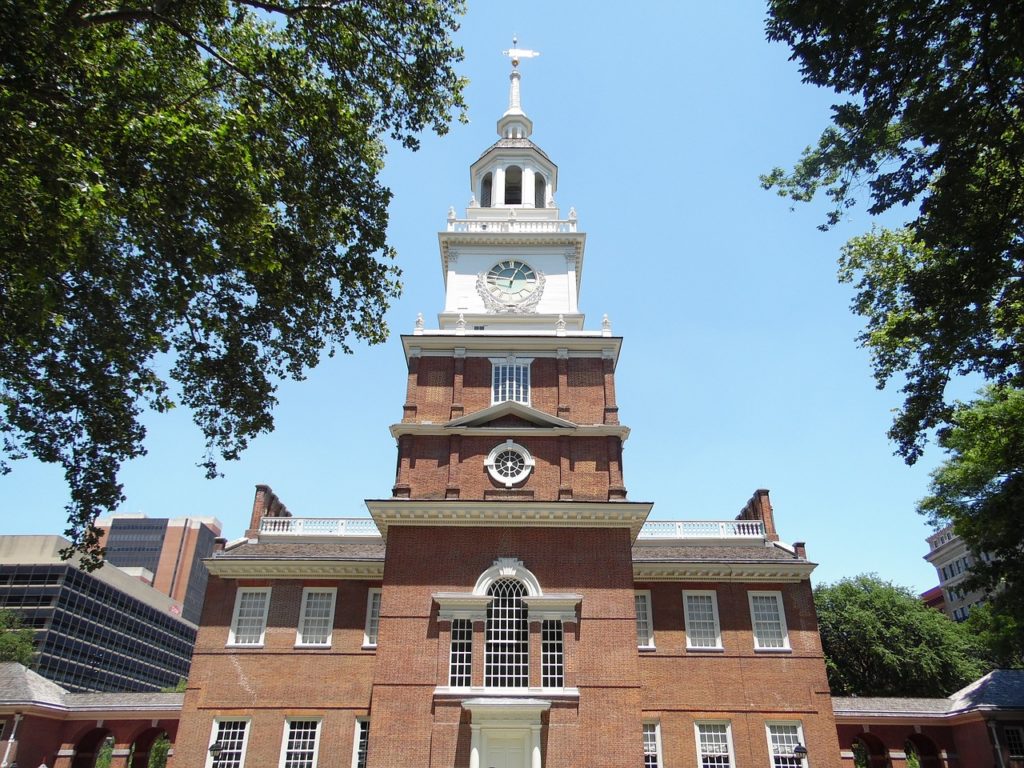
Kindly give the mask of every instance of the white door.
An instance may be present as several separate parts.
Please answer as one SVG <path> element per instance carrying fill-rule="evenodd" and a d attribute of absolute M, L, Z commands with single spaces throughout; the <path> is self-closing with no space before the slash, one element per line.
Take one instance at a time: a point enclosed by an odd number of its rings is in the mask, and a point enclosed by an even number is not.
<path fill-rule="evenodd" d="M 480 768 L 527 768 L 527 740 L 525 734 L 495 734 L 487 734 L 486 743 L 486 752 Z"/>

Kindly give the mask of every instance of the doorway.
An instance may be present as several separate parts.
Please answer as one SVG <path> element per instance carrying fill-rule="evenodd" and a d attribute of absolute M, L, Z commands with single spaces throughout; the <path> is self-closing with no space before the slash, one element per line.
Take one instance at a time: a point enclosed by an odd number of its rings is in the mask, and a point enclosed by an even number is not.
<path fill-rule="evenodd" d="M 480 768 L 529 768 L 528 755 L 529 731 L 523 730 L 502 730 L 488 730 L 484 732 L 483 757 Z"/>

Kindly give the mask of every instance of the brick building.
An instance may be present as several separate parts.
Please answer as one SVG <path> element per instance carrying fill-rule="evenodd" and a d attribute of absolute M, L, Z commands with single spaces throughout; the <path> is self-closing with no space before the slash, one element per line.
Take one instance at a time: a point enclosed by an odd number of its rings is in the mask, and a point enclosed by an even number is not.
<path fill-rule="evenodd" d="M 414 333 L 401 338 L 409 373 L 401 421 L 390 428 L 399 448 L 396 477 L 390 496 L 366 501 L 371 520 L 294 518 L 266 485 L 257 488 L 249 531 L 208 562 L 211 576 L 175 750 L 175 768 L 266 766 L 537 768 L 653 766 L 839 766 L 840 754 L 808 577 L 813 569 L 801 544 L 784 545 L 777 532 L 767 491 L 758 490 L 734 520 L 647 521 L 653 504 L 628 500 L 621 457 L 629 431 L 619 420 L 614 380 L 621 344 L 607 321 L 588 331 L 578 304 L 586 238 L 572 209 L 564 218 L 554 204 L 558 168 L 531 139 L 532 123 L 521 109 L 515 51 L 508 109 L 498 121 L 499 138 L 469 169 L 474 198 L 462 220 L 451 210 L 439 240 L 446 299 L 435 330 L 419 319 Z"/>

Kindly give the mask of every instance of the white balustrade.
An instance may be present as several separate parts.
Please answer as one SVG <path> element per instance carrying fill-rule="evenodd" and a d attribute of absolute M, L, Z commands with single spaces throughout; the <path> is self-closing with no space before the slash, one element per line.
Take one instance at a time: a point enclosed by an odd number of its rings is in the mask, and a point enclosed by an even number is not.
<path fill-rule="evenodd" d="M 293 536 L 358 537 L 378 537 L 380 534 L 375 524 L 371 519 L 361 518 L 307 518 L 285 517 L 268 517 L 261 519 L 260 536 Z"/>
<path fill-rule="evenodd" d="M 480 233 L 484 232 L 505 233 L 573 233 L 577 231 L 577 222 L 573 220 L 538 220 L 516 219 L 486 220 L 474 219 L 470 220 L 460 219 L 455 220 L 449 219 L 447 223 L 447 231 L 462 233 Z"/>
<path fill-rule="evenodd" d="M 731 520 L 729 521 L 651 521 L 644 524 L 639 535 L 640 539 L 732 539 L 739 538 L 743 539 L 764 538 L 764 522 L 757 520 Z"/>

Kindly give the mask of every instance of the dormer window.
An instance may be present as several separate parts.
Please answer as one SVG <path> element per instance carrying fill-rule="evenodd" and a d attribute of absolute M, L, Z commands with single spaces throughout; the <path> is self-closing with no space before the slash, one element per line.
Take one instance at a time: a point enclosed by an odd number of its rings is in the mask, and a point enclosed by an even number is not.
<path fill-rule="evenodd" d="M 521 205 L 523 196 L 522 183 L 523 177 L 522 169 L 518 166 L 510 166 L 505 171 L 505 188 L 504 201 L 506 205 Z"/>
<path fill-rule="evenodd" d="M 512 401 L 530 405 L 530 364 L 533 358 L 518 358 L 511 356 L 506 358 L 497 358 L 491 359 L 492 367 L 492 404 Z"/>

